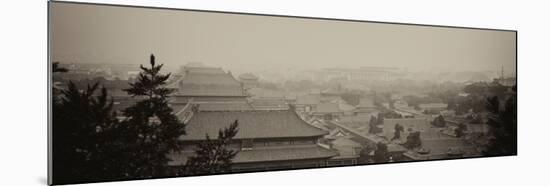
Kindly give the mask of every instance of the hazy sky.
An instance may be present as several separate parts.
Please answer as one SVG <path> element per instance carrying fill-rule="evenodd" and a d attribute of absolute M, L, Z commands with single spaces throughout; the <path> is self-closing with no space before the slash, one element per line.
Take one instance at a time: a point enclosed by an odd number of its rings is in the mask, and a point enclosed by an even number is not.
<path fill-rule="evenodd" d="M 200 62 L 213 66 L 220 66 L 227 69 L 240 68 L 263 70 L 273 68 L 314 68 L 337 67 L 382 66 L 415 69 L 482 70 L 499 70 L 503 64 L 507 72 L 515 72 L 516 48 L 515 32 L 480 30 L 354 22 L 229 14 L 122 7 L 54 3 L 50 4 L 51 54 L 54 61 L 82 63 L 110 63 L 143 64 L 148 63 L 148 56 L 153 52 L 160 62 L 172 66 L 184 65 L 188 62 Z"/>

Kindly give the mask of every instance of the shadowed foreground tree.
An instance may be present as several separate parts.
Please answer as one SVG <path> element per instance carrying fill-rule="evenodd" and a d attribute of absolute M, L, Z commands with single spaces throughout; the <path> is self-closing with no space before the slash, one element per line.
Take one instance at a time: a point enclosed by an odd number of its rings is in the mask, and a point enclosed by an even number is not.
<path fill-rule="evenodd" d="M 167 102 L 167 96 L 173 91 L 163 87 L 170 75 L 163 75 L 159 73 L 162 65 L 156 65 L 154 56 L 151 56 L 151 68 L 140 66 L 143 71 L 139 75 L 138 80 L 134 83 L 130 83 L 130 88 L 125 90 L 139 101 L 124 111 L 125 118 L 120 121 L 116 118 L 116 113 L 112 112 L 113 100 L 108 99 L 107 91 L 104 87 L 98 95 L 97 91 L 98 82 L 82 91 L 73 83 L 69 82 L 67 90 L 61 90 L 61 95 L 52 98 L 53 106 L 53 183 L 58 184 L 77 183 L 95 181 L 102 181 L 170 176 L 175 174 L 169 171 L 167 154 L 174 151 L 178 151 L 180 147 L 178 138 L 185 134 L 184 126 L 173 113 Z M 53 72 L 63 72 L 55 64 L 53 68 Z"/>
<path fill-rule="evenodd" d="M 59 67 L 59 62 L 53 62 L 52 65 L 52 72 L 55 73 L 60 72 L 65 73 L 63 72 L 68 72 L 68 69 L 61 67 Z"/>
<path fill-rule="evenodd" d="M 513 155 L 517 154 L 517 104 L 515 98 L 510 98 L 505 101 L 504 109 L 501 109 L 500 104 L 499 98 L 495 96 L 487 99 L 487 110 L 489 111 L 488 122 L 490 129 L 490 139 L 488 145 L 486 149 L 483 153 L 490 156 L 501 155 Z"/>
<path fill-rule="evenodd" d="M 185 170 L 183 170 L 183 175 L 201 175 L 208 174 L 227 173 L 231 171 L 231 164 L 233 159 L 236 155 L 237 151 L 228 148 L 233 138 L 238 132 L 238 120 L 235 120 L 228 128 L 220 129 L 217 139 L 213 140 L 206 133 L 206 140 L 197 144 L 197 148 L 194 156 L 190 157 L 185 166 Z"/>
<path fill-rule="evenodd" d="M 167 176 L 173 175 L 168 166 L 169 159 L 166 154 L 180 150 L 179 137 L 185 134 L 184 125 L 174 114 L 172 109 L 168 105 L 167 96 L 175 90 L 165 88 L 166 81 L 170 76 L 170 74 L 164 75 L 159 72 L 163 65 L 155 65 L 155 57 L 151 55 L 149 68 L 140 65 L 141 71 L 136 82 L 130 84 L 130 88 L 123 90 L 133 97 L 141 100 L 134 105 L 125 109 L 123 113 L 126 118 L 121 124 L 121 130 L 125 132 L 121 134 L 121 143 L 125 145 L 125 157 L 132 157 L 117 163 L 125 164 L 125 171 L 127 178 L 147 178 Z"/>
<path fill-rule="evenodd" d="M 69 82 L 68 89 L 62 90 L 59 98 L 54 98 L 52 109 L 53 121 L 52 126 L 53 150 L 52 154 L 53 162 L 53 180 L 55 184 L 107 180 L 111 178 L 110 174 L 117 174 L 118 170 L 114 168 L 110 156 L 116 156 L 120 155 L 112 151 L 111 140 L 117 135 L 114 129 L 118 123 L 116 119 L 115 115 L 112 111 L 113 101 L 108 99 L 106 88 L 102 88 L 100 93 L 96 96 L 97 83 L 82 91 L 78 89 L 74 83 Z"/>

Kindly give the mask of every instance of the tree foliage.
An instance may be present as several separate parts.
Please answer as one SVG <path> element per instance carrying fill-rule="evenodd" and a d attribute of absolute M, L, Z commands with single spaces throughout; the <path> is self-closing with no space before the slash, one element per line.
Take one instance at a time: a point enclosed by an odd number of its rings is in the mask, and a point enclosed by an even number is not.
<path fill-rule="evenodd" d="M 465 132 L 467 128 L 465 124 L 464 123 L 460 123 L 456 129 L 454 130 L 455 134 L 457 137 L 461 137 L 464 136 L 464 132 Z"/>
<path fill-rule="evenodd" d="M 394 136 L 391 140 L 401 139 L 401 133 L 404 132 L 404 127 L 402 126 L 398 123 L 397 123 L 394 128 Z"/>
<path fill-rule="evenodd" d="M 126 144 L 124 148 L 125 157 L 130 157 L 126 160 L 121 160 L 126 166 L 124 171 L 128 177 L 135 178 L 149 178 L 169 175 L 174 174 L 168 171 L 167 167 L 170 160 L 167 156 L 168 153 L 179 151 L 181 148 L 178 138 L 185 134 L 184 125 L 173 113 L 173 110 L 168 105 L 167 96 L 175 90 L 163 87 L 171 74 L 164 75 L 159 72 L 163 65 L 155 65 L 155 57 L 151 55 L 149 68 L 139 65 L 142 71 L 138 76 L 137 81 L 130 83 L 130 88 L 123 90 L 133 97 L 139 100 L 136 104 L 125 109 L 123 113 L 126 118 L 121 124 L 120 129 L 125 132 L 121 134 L 121 143 Z"/>
<path fill-rule="evenodd" d="M 382 130 L 379 126 L 381 121 L 383 124 L 383 119 L 380 119 L 374 116 L 371 116 L 369 123 L 369 133 L 372 134 L 376 134 L 382 132 Z M 379 117 L 381 117 L 380 115 Z"/>
<path fill-rule="evenodd" d="M 64 68 L 59 66 L 59 62 L 53 62 L 52 65 L 52 72 L 54 73 L 63 72 L 61 73 L 68 72 L 68 69 Z"/>
<path fill-rule="evenodd" d="M 443 116 L 441 115 L 437 116 L 439 117 L 434 118 L 434 119 L 431 123 L 433 126 L 438 127 L 444 127 L 446 126 L 446 122 Z"/>
<path fill-rule="evenodd" d="M 163 87 L 170 75 L 163 75 L 159 73 L 162 65 L 155 65 L 154 56 L 151 56 L 151 68 L 141 66 L 142 72 L 136 82 L 130 84 L 130 88 L 125 90 L 137 100 L 136 104 L 124 110 L 124 119 L 117 119 L 116 113 L 112 111 L 113 101 L 109 99 L 105 87 L 98 93 L 98 83 L 88 85 L 86 89 L 80 90 L 73 82 L 69 82 L 67 90 L 61 90 L 60 96 L 53 96 L 53 103 L 53 179 L 56 184 L 143 178 L 147 178 L 174 175 L 167 166 L 170 160 L 166 155 L 180 149 L 178 138 L 185 134 L 184 126 L 173 113 L 167 102 L 167 96 L 173 91 Z M 63 72 L 58 70 L 54 66 L 54 72 Z"/>
<path fill-rule="evenodd" d="M 66 90 L 61 90 L 61 95 L 59 99 L 54 99 L 53 104 L 53 122 L 52 126 L 53 134 L 52 136 L 53 140 L 53 177 L 54 183 L 69 183 L 105 180 L 112 179 L 118 172 L 113 157 L 117 156 L 115 145 L 112 141 L 118 135 L 115 131 L 118 124 L 115 115 L 112 111 L 113 101 L 109 99 L 105 88 L 102 88 L 99 95 L 95 95 L 99 84 L 94 84 L 81 91 L 71 81 Z"/>
<path fill-rule="evenodd" d="M 407 137 L 407 141 L 403 144 L 406 148 L 411 149 L 418 148 L 422 146 L 421 138 L 420 137 L 420 132 L 418 131 L 414 131 L 416 132 L 411 132 Z"/>
<path fill-rule="evenodd" d="M 185 165 L 185 169 L 183 172 L 184 175 L 200 175 L 209 174 L 226 173 L 231 171 L 231 164 L 233 159 L 238 152 L 229 148 L 233 138 L 238 132 L 238 120 L 235 120 L 228 128 L 220 129 L 216 140 L 211 139 L 207 133 L 206 135 L 206 140 L 198 143 L 195 151 L 195 155 L 189 158 Z"/>
<path fill-rule="evenodd" d="M 389 157 L 388 148 L 386 144 L 381 142 L 378 142 L 376 145 L 376 149 L 374 152 L 374 159 L 375 163 L 382 163 L 387 162 L 389 161 Z"/>

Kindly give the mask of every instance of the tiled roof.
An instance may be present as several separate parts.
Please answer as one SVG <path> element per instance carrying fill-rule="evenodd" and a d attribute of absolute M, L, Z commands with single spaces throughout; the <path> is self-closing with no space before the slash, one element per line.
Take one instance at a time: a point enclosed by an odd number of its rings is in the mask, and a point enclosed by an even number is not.
<path fill-rule="evenodd" d="M 240 151 L 235 158 L 234 162 L 238 163 L 259 162 L 270 161 L 293 160 L 313 159 L 322 158 L 329 158 L 338 155 L 338 153 L 321 147 L 317 145 L 313 145 L 306 147 L 298 146 L 286 147 L 267 149 L 260 149 L 248 151 Z"/>
<path fill-rule="evenodd" d="M 239 120 L 239 131 L 234 139 L 267 138 L 298 137 L 319 136 L 326 135 L 327 132 L 309 125 L 298 116 L 294 111 L 286 110 L 283 111 L 224 111 L 212 112 L 202 111 L 194 114 L 193 116 L 186 125 L 186 129 L 187 135 L 181 136 L 180 140 L 201 140 L 205 139 L 205 134 L 208 134 L 213 137 L 217 136 L 219 130 L 229 126 L 234 120 Z"/>
<path fill-rule="evenodd" d="M 343 112 L 339 109 L 339 105 L 336 103 L 320 103 L 322 104 L 318 104 L 316 108 L 315 113 L 336 113 Z"/>
<path fill-rule="evenodd" d="M 345 137 L 341 137 L 332 141 L 332 148 L 336 149 L 338 151 L 339 155 L 339 156 L 333 158 L 355 158 L 359 157 L 359 150 L 362 146 L 361 144 Z"/>
<path fill-rule="evenodd" d="M 185 74 L 181 80 L 177 81 L 178 89 L 177 95 L 205 96 L 245 96 L 244 91 L 241 83 L 236 80 L 230 73 L 204 73 L 190 72 Z"/>
<path fill-rule="evenodd" d="M 249 104 L 245 102 L 210 102 L 208 103 L 202 103 L 198 104 L 199 106 L 199 110 L 202 111 L 237 111 L 254 110 L 254 108 Z"/>
<path fill-rule="evenodd" d="M 257 98 L 253 99 L 251 103 L 252 107 L 256 110 L 285 110 L 289 109 L 289 107 L 284 98 L 285 97 L 281 97 L 279 98 Z"/>
<path fill-rule="evenodd" d="M 244 151 L 239 151 L 233 160 L 233 163 L 242 163 L 263 162 L 274 161 L 297 160 L 326 158 L 328 158 L 339 155 L 337 153 L 328 149 L 323 148 L 317 145 L 309 145 L 305 146 L 289 146 L 273 148 L 256 149 Z M 194 154 L 193 150 L 179 153 L 171 154 L 170 153 L 169 157 L 172 161 L 168 165 L 184 165 L 188 158 Z"/>

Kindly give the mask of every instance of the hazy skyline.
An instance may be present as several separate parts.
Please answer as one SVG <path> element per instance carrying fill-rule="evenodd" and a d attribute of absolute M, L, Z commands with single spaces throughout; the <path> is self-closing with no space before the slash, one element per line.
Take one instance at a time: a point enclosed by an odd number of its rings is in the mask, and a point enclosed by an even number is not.
<path fill-rule="evenodd" d="M 300 69 L 314 69 L 331 67 L 354 68 L 362 66 L 382 66 L 424 70 L 432 69 L 456 71 L 465 70 L 484 70 L 499 71 L 502 65 L 508 74 L 515 74 L 516 64 L 516 32 L 502 31 L 419 26 L 293 18 L 171 10 L 59 3 L 51 3 L 50 12 L 51 57 L 53 61 L 68 63 L 146 64 L 150 54 L 154 53 L 160 62 L 170 66 L 184 65 L 189 62 L 199 62 L 228 69 L 237 68 L 256 70 L 295 68 Z"/>

